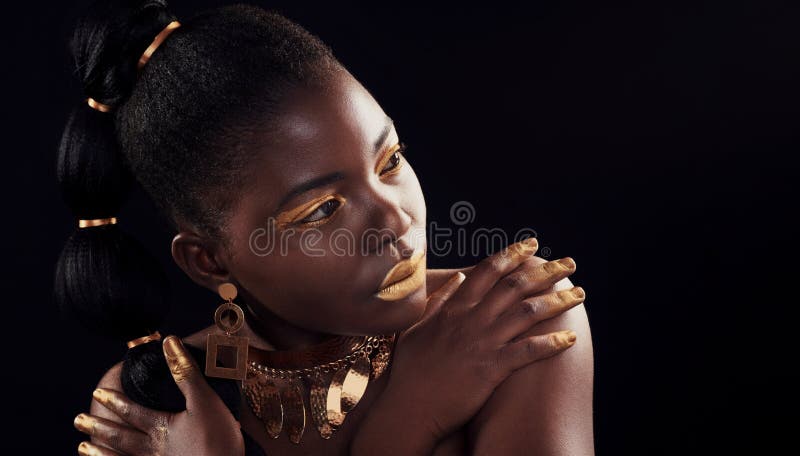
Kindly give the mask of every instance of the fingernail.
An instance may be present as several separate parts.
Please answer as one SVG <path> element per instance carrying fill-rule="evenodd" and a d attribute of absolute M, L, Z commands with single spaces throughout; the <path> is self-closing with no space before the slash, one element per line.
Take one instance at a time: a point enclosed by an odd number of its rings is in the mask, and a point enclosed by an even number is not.
<path fill-rule="evenodd" d="M 584 299 L 585 297 L 585 292 L 583 288 L 579 286 L 575 286 L 571 291 L 574 296 L 578 299 Z"/>
<path fill-rule="evenodd" d="M 574 260 L 570 257 L 566 257 L 558 260 L 557 259 L 558 263 L 559 263 L 565 267 L 570 270 L 574 270 L 576 268 L 576 264 Z"/>
<path fill-rule="evenodd" d="M 571 330 L 565 330 L 552 334 L 556 344 L 561 347 L 567 346 L 571 346 L 576 342 L 577 336 L 575 332 Z"/>
<path fill-rule="evenodd" d="M 107 403 L 108 399 L 108 394 L 103 390 L 99 388 L 98 388 L 93 391 L 92 395 L 94 399 L 103 404 Z"/>
<path fill-rule="evenodd" d="M 170 357 L 175 358 L 182 354 L 183 348 L 182 344 L 179 338 L 171 335 L 163 340 L 163 348 L 166 356 Z"/>
<path fill-rule="evenodd" d="M 179 383 L 186 380 L 193 366 L 192 360 L 187 356 L 180 338 L 173 336 L 169 336 L 163 340 L 163 348 L 166 359 L 174 378 L 175 383 Z"/>
<path fill-rule="evenodd" d="M 82 432 L 87 434 L 92 435 L 93 430 L 95 422 L 94 420 L 85 414 L 81 413 L 75 417 L 73 424 L 75 428 Z"/>
<path fill-rule="evenodd" d="M 91 444 L 87 442 L 81 442 L 78 447 L 78 454 L 81 456 L 96 456 L 100 455 L 98 448 Z"/>
<path fill-rule="evenodd" d="M 536 250 L 538 246 L 538 241 L 535 237 L 531 237 L 524 240 L 523 244 L 525 248 L 523 253 L 530 254 L 536 251 Z"/>
<path fill-rule="evenodd" d="M 527 238 L 515 244 L 509 246 L 510 250 L 514 253 L 518 255 L 531 255 L 537 250 L 538 242 L 536 238 L 532 237 L 531 238 Z"/>

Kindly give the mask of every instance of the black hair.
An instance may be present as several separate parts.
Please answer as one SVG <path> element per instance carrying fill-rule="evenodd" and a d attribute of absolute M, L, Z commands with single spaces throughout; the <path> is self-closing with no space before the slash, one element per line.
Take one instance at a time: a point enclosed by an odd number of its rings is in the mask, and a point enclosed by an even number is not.
<path fill-rule="evenodd" d="M 114 108 L 111 112 L 98 112 L 82 100 L 69 116 L 58 151 L 57 176 L 66 203 L 79 220 L 116 216 L 133 185 L 141 185 L 173 229 L 186 224 L 209 238 L 226 244 L 224 216 L 239 196 L 235 190 L 245 187 L 255 152 L 254 141 L 267 138 L 290 89 L 323 83 L 333 71 L 344 68 L 322 40 L 282 15 L 253 5 L 237 4 L 205 10 L 187 19 L 174 17 L 165 1 L 100 1 L 91 6 L 76 25 L 69 46 L 85 95 Z M 136 240 L 115 223 L 87 228 L 77 228 L 68 239 L 56 266 L 54 297 L 60 309 L 73 315 L 86 326 L 122 342 L 149 334 L 160 327 L 169 309 L 169 284 L 161 267 Z M 146 343 L 126 352 L 121 379 L 126 394 L 138 403 L 164 410 L 180 411 L 186 406 L 166 367 L 159 343 Z M 160 31 L 174 19 L 182 23 L 161 44 L 140 72 L 137 68 L 138 58 Z"/>

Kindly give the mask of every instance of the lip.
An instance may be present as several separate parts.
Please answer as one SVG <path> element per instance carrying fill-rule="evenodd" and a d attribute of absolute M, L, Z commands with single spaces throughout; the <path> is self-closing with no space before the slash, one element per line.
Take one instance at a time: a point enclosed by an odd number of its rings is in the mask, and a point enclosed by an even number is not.
<path fill-rule="evenodd" d="M 416 289 L 424 282 L 425 276 L 425 263 L 426 253 L 424 249 L 420 249 L 409 258 L 398 263 L 388 272 L 378 289 L 376 297 L 386 300 L 393 300 L 400 299 Z"/>

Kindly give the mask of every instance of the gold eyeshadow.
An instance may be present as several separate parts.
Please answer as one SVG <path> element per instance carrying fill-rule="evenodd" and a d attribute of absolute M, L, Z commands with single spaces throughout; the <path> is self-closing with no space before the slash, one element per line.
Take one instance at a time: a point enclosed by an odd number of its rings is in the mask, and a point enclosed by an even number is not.
<path fill-rule="evenodd" d="M 275 222 L 278 229 L 284 229 L 289 225 L 300 221 L 317 211 L 321 206 L 331 199 L 335 199 L 340 202 L 340 206 L 336 208 L 332 214 L 315 221 L 307 222 L 301 222 L 303 226 L 311 227 L 321 225 L 331 220 L 347 200 L 343 196 L 335 194 L 329 194 L 314 199 L 295 208 L 284 211 L 277 215 Z M 398 150 L 402 151 L 404 147 L 403 143 L 401 142 L 388 149 L 376 166 L 375 171 L 379 175 L 391 158 Z M 382 175 L 388 175 L 393 174 L 403 166 L 403 159 L 401 156 L 400 160 L 396 166 Z"/>
<path fill-rule="evenodd" d="M 291 224 L 299 221 L 314 213 L 323 204 L 332 199 L 338 200 L 343 205 L 347 199 L 339 195 L 333 195 L 329 194 L 314 199 L 298 207 L 279 213 L 276 218 L 276 223 L 278 228 L 282 229 Z M 329 219 L 331 215 L 318 221 L 320 222 Z M 338 211 L 339 207 L 335 210 Z M 308 222 L 313 223 L 317 222 Z"/>
<path fill-rule="evenodd" d="M 394 154 L 396 152 L 402 147 L 402 143 L 398 143 L 390 148 L 384 155 L 378 163 L 375 169 L 375 173 L 380 173 Z M 400 166 L 398 163 L 398 168 Z M 386 172 L 388 173 L 392 171 Z"/>

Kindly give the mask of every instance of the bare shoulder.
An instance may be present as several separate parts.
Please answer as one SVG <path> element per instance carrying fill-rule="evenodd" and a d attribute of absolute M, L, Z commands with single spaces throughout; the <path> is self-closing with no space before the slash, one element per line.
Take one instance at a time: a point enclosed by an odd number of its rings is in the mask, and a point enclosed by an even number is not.
<path fill-rule="evenodd" d="M 594 455 L 593 432 L 593 413 L 592 409 L 594 365 L 592 338 L 584 303 L 554 318 L 540 322 L 521 336 L 539 335 L 570 328 L 577 333 L 577 342 L 569 349 L 552 357 L 538 361 L 516 371 L 501 384 L 470 424 L 470 443 L 474 454 L 512 454 L 531 453 L 553 455 Z M 555 284 L 551 290 L 555 291 L 572 288 L 574 284 L 566 277 Z M 529 261 L 542 264 L 548 260 L 533 256 Z"/>

